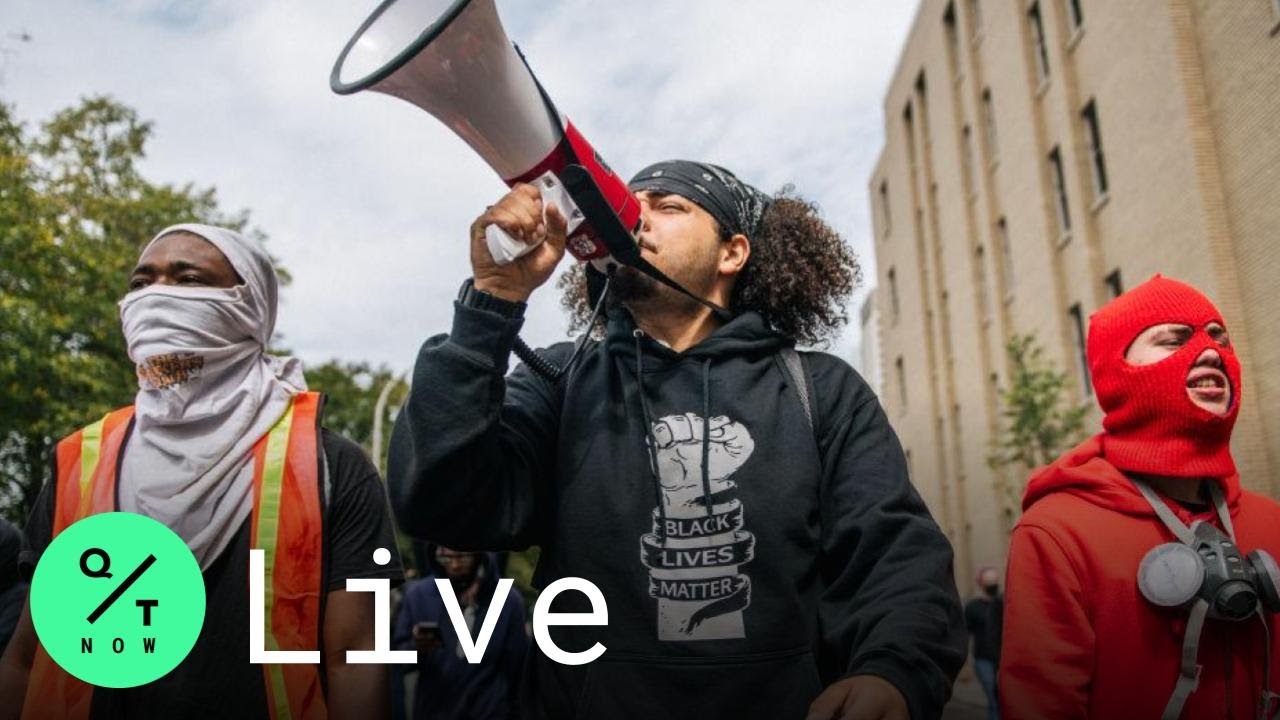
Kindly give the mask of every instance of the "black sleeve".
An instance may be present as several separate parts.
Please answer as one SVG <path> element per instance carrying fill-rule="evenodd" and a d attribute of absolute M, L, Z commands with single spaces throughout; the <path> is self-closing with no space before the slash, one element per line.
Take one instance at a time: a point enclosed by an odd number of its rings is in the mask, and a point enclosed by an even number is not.
<path fill-rule="evenodd" d="M 338 434 L 324 429 L 321 434 L 330 480 L 329 499 L 327 504 L 325 533 L 327 548 L 326 588 L 330 591 L 346 589 L 345 581 L 350 578 L 389 578 L 396 584 L 403 580 L 403 569 L 384 488 L 375 468 L 358 445 Z M 389 549 L 392 560 L 384 567 L 373 562 L 373 551 L 380 547 Z"/>
<path fill-rule="evenodd" d="M 821 425 L 819 440 L 825 474 L 822 491 L 823 522 L 822 567 L 826 586 L 819 609 L 823 638 L 833 656 L 844 660 L 844 675 L 870 674 L 886 679 L 902 692 L 913 719 L 939 718 L 966 654 L 966 636 L 960 602 L 953 576 L 953 552 L 950 544 L 910 482 L 902 449 L 874 393 L 850 367 L 830 356 L 815 355 L 810 363 Z"/>
<path fill-rule="evenodd" d="M 412 535 L 464 550 L 522 549 L 539 541 L 538 519 L 544 516 L 545 488 L 552 470 L 559 411 L 555 388 L 521 365 L 506 379 L 507 361 L 523 319 L 457 304 L 451 333 L 430 338 L 418 354 L 410 395 L 397 417 L 390 445 L 388 477 L 394 511 L 401 528 Z"/>
<path fill-rule="evenodd" d="M 23 542 L 18 557 L 18 565 L 20 577 L 29 582 L 34 572 L 35 567 L 44 551 L 51 542 L 55 505 L 56 449 L 50 456 L 48 476 L 31 509 L 23 534 Z"/>

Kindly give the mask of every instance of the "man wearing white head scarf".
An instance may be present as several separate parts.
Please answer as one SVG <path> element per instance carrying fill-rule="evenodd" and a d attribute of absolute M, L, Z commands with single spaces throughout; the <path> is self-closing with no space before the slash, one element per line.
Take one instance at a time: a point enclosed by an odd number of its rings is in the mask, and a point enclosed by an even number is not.
<path fill-rule="evenodd" d="M 150 283 L 132 290 L 120 303 L 122 323 L 130 357 L 138 367 L 139 389 L 135 404 L 135 431 L 130 435 L 120 480 L 120 509 L 159 519 L 184 538 L 204 570 L 223 551 L 252 509 L 252 446 L 282 417 L 294 394 L 306 390 L 301 364 L 296 358 L 281 358 L 264 353 L 275 326 L 278 285 L 271 259 L 261 247 L 232 230 L 189 223 L 166 228 L 143 250 L 143 256 L 162 239 L 181 232 L 198 236 L 222 253 L 243 283 L 230 288 Z"/>
<path fill-rule="evenodd" d="M 47 661 L 26 612 L 0 667 L 0 699 L 0 715 L 104 717 L 272 717 L 269 707 L 287 705 L 292 717 L 381 717 L 387 710 L 386 666 L 345 664 L 346 650 L 373 648 L 373 595 L 345 592 L 345 580 L 352 577 L 403 578 L 384 491 L 375 469 L 356 444 L 320 427 L 321 397 L 307 390 L 299 360 L 266 353 L 276 320 L 278 281 L 271 258 L 257 243 L 230 229 L 185 223 L 161 230 L 143 250 L 120 305 L 122 328 L 139 383 L 134 403 L 60 442 L 50 478 L 33 509 L 19 566 L 26 577 L 66 518 L 123 509 L 160 520 L 186 541 L 203 570 L 207 596 L 205 624 L 192 652 L 175 670 L 154 683 L 125 690 L 70 684 L 71 690 L 37 680 L 62 671 L 38 666 Z M 324 665 L 287 668 L 248 663 L 248 549 L 261 547 L 275 563 L 265 582 L 277 611 L 266 608 L 266 632 L 282 649 L 321 650 Z M 284 449 L 284 461 L 273 464 L 265 458 L 268 439 Z M 388 548 L 392 562 L 378 564 L 373 557 L 376 548 Z M 278 493 L 255 512 L 256 498 Z M 91 702 L 78 704 L 69 696 L 84 692 Z M 86 469 L 80 459 L 97 455 L 98 461 Z M 76 706 L 81 714 L 48 709 Z M 81 455 L 91 441 L 100 445 Z"/>

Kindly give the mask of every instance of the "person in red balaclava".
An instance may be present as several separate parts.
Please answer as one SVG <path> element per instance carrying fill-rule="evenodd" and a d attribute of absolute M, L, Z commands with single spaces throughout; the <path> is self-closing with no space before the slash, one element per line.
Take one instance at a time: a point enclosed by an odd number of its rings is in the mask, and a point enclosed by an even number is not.
<path fill-rule="evenodd" d="M 1191 286 L 1158 275 L 1100 309 L 1089 321 L 1088 358 L 1105 430 L 1031 475 L 1023 501 L 1024 512 L 1011 537 L 999 686 L 1002 716 L 1014 719 L 1099 718 L 1270 718 L 1275 706 L 1268 691 L 1280 689 L 1280 632 L 1269 630 L 1280 602 L 1271 554 L 1280 554 L 1280 503 L 1243 489 L 1228 445 L 1242 397 L 1241 368 L 1220 313 L 1206 297 Z M 1237 572 L 1234 584 L 1216 585 L 1215 561 Z"/>

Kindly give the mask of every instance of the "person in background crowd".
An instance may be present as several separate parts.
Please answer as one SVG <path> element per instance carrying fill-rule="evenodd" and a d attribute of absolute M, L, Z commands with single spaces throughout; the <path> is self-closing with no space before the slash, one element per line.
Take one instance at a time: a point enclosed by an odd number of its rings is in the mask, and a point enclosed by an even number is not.
<path fill-rule="evenodd" d="M 17 626 L 26 598 L 28 583 L 22 579 L 19 570 L 18 559 L 22 541 L 21 532 L 11 523 L 0 517 L 0 655 L 2 655 Z"/>
<path fill-rule="evenodd" d="M 525 630 L 525 609 L 523 599 L 513 586 L 503 598 L 494 598 L 499 577 L 496 559 L 492 553 L 471 553 L 427 545 L 429 574 L 407 588 L 395 626 L 392 643 L 398 648 L 418 651 L 418 674 L 411 717 L 415 720 L 514 720 L 520 717 L 518 694 L 522 667 L 530 645 Z M 480 663 L 469 664 L 435 579 L 447 580 L 458 602 L 469 636 L 475 639 L 493 601 L 502 603 L 493 634 Z"/>
<path fill-rule="evenodd" d="M 1003 611 L 1003 598 L 1000 593 L 998 569 L 988 566 L 980 569 L 975 578 L 980 594 L 967 602 L 964 609 L 966 626 L 972 639 L 973 667 L 986 695 L 989 720 L 998 720 L 999 716 L 996 678 L 999 665 Z"/>

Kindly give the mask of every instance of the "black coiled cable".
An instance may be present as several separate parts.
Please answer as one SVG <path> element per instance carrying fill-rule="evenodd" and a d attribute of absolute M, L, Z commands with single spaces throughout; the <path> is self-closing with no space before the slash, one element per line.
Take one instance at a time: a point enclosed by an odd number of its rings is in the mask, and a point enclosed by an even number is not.
<path fill-rule="evenodd" d="M 611 264 L 604 280 L 602 289 L 594 307 L 585 331 L 576 343 L 573 351 L 563 367 L 541 356 L 520 337 L 515 338 L 514 352 L 530 369 L 550 382 L 555 383 L 575 364 L 586 344 L 605 304 L 611 282 L 616 266 Z"/>

